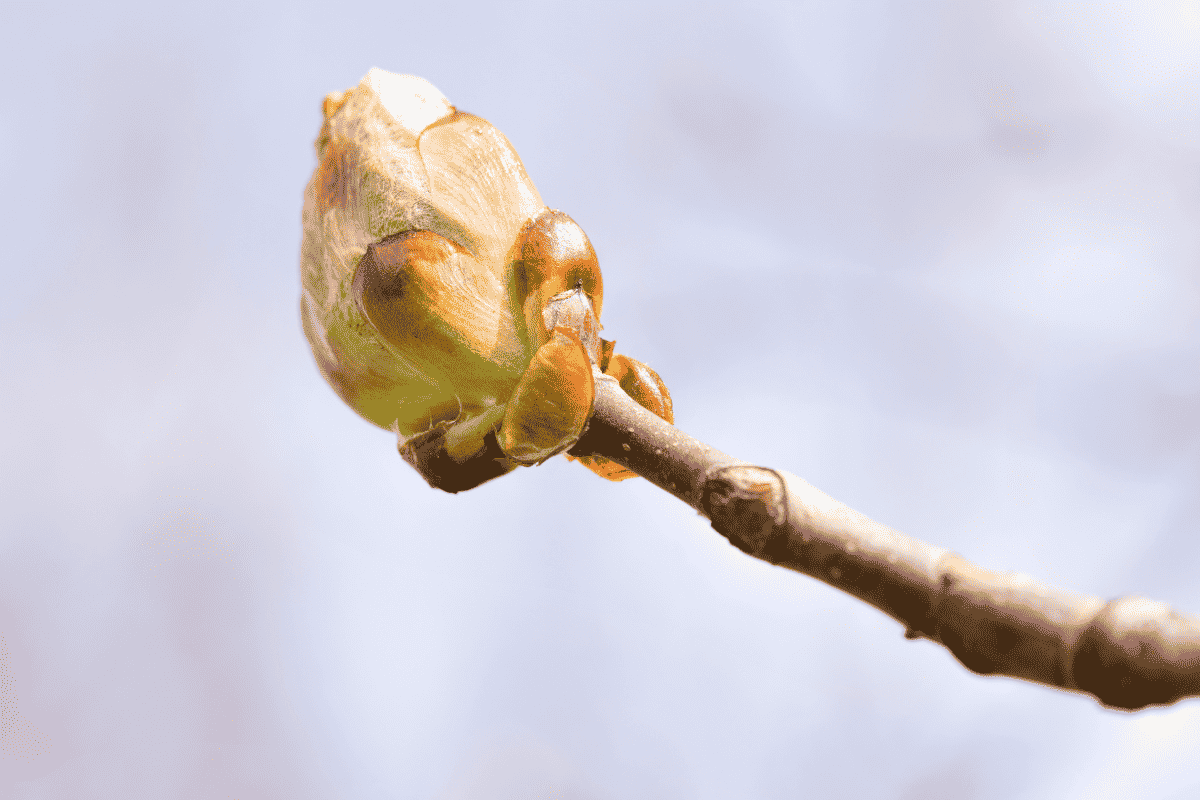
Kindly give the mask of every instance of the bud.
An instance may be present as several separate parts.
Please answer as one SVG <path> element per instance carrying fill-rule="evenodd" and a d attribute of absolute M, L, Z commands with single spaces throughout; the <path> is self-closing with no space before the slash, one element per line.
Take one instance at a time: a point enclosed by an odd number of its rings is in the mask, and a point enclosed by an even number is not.
<path fill-rule="evenodd" d="M 305 194 L 301 259 L 303 327 L 322 375 L 345 402 L 367 420 L 397 433 L 402 451 L 432 484 L 458 492 L 522 464 L 538 463 L 571 447 L 584 430 L 594 397 L 592 370 L 610 368 L 637 402 L 670 421 L 670 397 L 658 376 L 646 366 L 612 352 L 612 344 L 599 338 L 603 285 L 596 255 L 585 233 L 568 215 L 546 208 L 508 140 L 487 121 L 456 109 L 426 80 L 372 69 L 357 87 L 325 98 L 325 122 L 316 143 L 318 166 Z M 614 479 L 628 478 L 603 459 L 581 459 L 596 472 Z M 491 454 L 468 475 L 456 466 L 482 453 Z"/>

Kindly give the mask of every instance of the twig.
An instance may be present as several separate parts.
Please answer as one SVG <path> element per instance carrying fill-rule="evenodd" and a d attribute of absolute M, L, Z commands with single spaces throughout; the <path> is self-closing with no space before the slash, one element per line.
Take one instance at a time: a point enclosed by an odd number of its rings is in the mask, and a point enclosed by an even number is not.
<path fill-rule="evenodd" d="M 907 638 L 926 638 L 942 644 L 975 673 L 1005 675 L 1093 695 L 1106 707 L 1133 710 L 1200 695 L 1200 620 L 1177 613 L 1164 604 L 1135 596 L 1110 601 L 1049 587 L 1021 574 L 989 572 L 946 550 L 906 536 L 842 504 L 792 474 L 743 462 L 700 442 L 643 408 L 622 390 L 616 379 L 595 371 L 596 399 L 587 430 L 569 452 L 573 456 L 602 455 L 633 471 L 692 506 L 710 520 L 714 529 L 751 556 L 810 575 L 873 605 L 904 624 Z M 453 493 L 471 488 L 514 469 L 497 444 L 494 428 L 474 437 L 436 427 L 402 445 L 401 452 L 431 485 Z M 483 444 L 465 448 L 460 441 L 470 438 Z M 487 418 L 498 426 L 499 413 Z"/>
<path fill-rule="evenodd" d="M 1006 675 L 1092 695 L 1107 707 L 1134 710 L 1200 694 L 1200 620 L 1177 613 L 1164 604 L 1135 596 L 1110 601 L 1049 587 L 1021 574 L 989 572 L 946 550 L 909 537 L 868 518 L 789 473 L 748 464 L 701 443 L 637 405 L 610 377 L 597 375 L 595 407 L 586 432 L 570 453 L 574 455 L 601 455 L 618 462 L 689 504 L 711 520 L 713 528 L 749 555 L 810 575 L 873 605 L 904 624 L 907 638 L 923 637 L 945 645 L 968 669 L 981 674 Z"/>

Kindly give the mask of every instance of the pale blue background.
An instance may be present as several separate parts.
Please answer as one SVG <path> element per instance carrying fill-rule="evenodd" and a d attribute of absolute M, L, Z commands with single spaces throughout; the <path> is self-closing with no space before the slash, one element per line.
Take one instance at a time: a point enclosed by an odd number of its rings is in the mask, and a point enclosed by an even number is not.
<path fill-rule="evenodd" d="M 465 799 L 984 798 L 1192 798 L 1200 795 L 1200 702 L 1132 715 L 1104 711 L 1088 698 L 969 673 L 937 645 L 904 640 L 899 624 L 814 580 L 756 562 L 727 545 L 690 509 L 644 482 L 608 483 L 558 460 L 454 498 L 429 490 L 396 454 L 393 439 L 343 408 L 315 370 L 297 322 L 299 215 L 324 93 L 354 85 L 371 66 L 420 75 L 509 135 L 546 202 L 571 213 L 590 234 L 604 268 L 606 333 L 665 377 L 682 428 L 738 456 L 791 470 L 873 517 L 983 563 L 1107 597 L 1136 592 L 1200 613 L 1200 3 L 779 3 L 739 7 L 637 4 L 622 7 L 213 3 L 187 11 L 160 4 L 8 6 L 4 14 L 2 148 L 3 290 L 0 301 L 0 795 L 9 798 Z"/>

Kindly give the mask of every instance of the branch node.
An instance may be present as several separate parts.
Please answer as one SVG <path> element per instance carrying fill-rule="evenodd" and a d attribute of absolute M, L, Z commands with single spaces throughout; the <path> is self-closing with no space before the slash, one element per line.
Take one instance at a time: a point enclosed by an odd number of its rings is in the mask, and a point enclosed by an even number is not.
<path fill-rule="evenodd" d="M 788 517 L 786 485 L 781 475 L 774 469 L 750 465 L 729 465 L 710 471 L 706 476 L 701 492 L 701 507 L 715 529 L 737 547 L 750 555 L 758 555 L 776 535 L 781 534 Z"/>
<path fill-rule="evenodd" d="M 1093 694 L 1108 707 L 1134 710 L 1150 705 L 1165 705 L 1197 692 L 1197 674 L 1200 670 L 1200 647 L 1197 643 L 1200 621 L 1178 613 L 1165 604 L 1138 597 L 1124 597 L 1109 602 L 1092 620 L 1078 640 L 1072 665 L 1072 681 L 1078 688 Z"/>

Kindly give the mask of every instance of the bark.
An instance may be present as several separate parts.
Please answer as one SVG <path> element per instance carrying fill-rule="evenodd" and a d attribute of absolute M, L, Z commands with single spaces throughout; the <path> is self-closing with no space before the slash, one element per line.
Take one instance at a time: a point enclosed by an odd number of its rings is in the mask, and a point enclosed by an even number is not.
<path fill-rule="evenodd" d="M 1164 604 L 1139 597 L 1104 600 L 1047 586 L 1025 575 L 990 572 L 945 549 L 918 541 L 866 517 L 790 473 L 745 463 L 696 440 L 637 405 L 610 377 L 596 377 L 596 400 L 589 427 L 570 454 L 600 455 L 622 464 L 700 511 L 731 543 L 751 556 L 810 575 L 873 605 L 904 625 L 907 638 L 926 638 L 944 645 L 968 668 L 979 674 L 1005 675 L 1093 695 L 1107 707 L 1134 710 L 1200 694 L 1200 619 L 1181 615 Z"/>
<path fill-rule="evenodd" d="M 788 472 L 746 463 L 700 442 L 642 407 L 622 390 L 617 380 L 594 371 L 596 397 L 587 429 L 568 453 L 575 456 L 603 456 L 629 469 L 682 500 L 708 518 L 715 530 L 748 555 L 812 576 L 873 605 L 903 624 L 908 639 L 923 638 L 945 645 L 966 668 L 984 675 L 1005 675 L 1091 695 L 1109 708 L 1134 710 L 1200 695 L 1200 619 L 1180 614 L 1164 604 L 1137 596 L 1106 600 L 1046 586 L 1023 574 L 990 572 L 949 551 L 906 536 L 855 511 Z M 400 452 L 432 486 L 451 492 L 465 491 L 513 469 L 490 428 L 483 434 L 436 428 L 404 442 Z M 491 425 L 497 414 L 479 424 Z"/>

